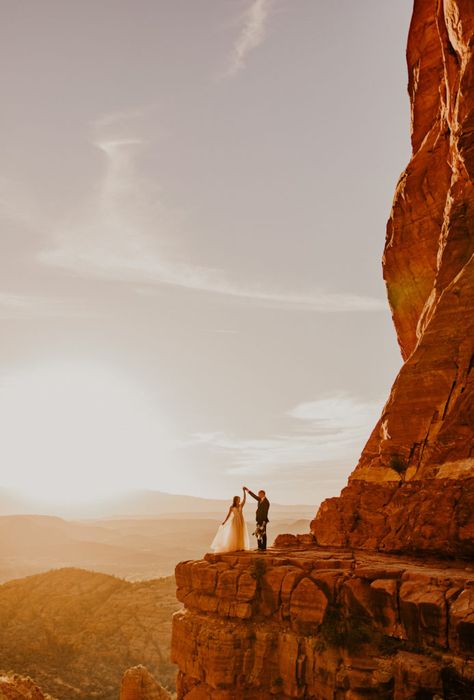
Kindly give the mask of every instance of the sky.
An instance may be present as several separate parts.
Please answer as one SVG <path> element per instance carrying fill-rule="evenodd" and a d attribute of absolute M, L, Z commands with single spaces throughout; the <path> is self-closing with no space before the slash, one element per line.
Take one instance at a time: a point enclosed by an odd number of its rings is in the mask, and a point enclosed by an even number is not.
<path fill-rule="evenodd" d="M 71 504 L 142 488 L 217 498 L 229 497 L 244 484 L 282 503 L 315 503 L 340 492 L 355 464 L 384 403 L 401 362 L 380 269 L 386 227 L 396 182 L 409 159 L 409 118 L 405 50 L 412 0 L 198 0 L 28 0 L 2 3 L 0 96 L 2 104 L 0 138 L 0 426 L 1 487 L 45 502 Z"/>

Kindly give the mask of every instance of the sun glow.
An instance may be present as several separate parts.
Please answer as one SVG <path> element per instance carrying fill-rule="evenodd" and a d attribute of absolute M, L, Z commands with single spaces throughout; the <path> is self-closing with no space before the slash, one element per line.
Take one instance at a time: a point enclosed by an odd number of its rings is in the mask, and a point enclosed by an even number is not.
<path fill-rule="evenodd" d="M 4 377 L 0 381 L 0 422 L 3 436 L 0 445 L 0 459 L 2 466 L 2 486 L 17 490 L 29 497 L 50 502 L 76 503 L 104 498 L 124 490 L 142 486 L 148 479 L 160 486 L 160 478 L 167 466 L 165 428 L 159 409 L 136 384 L 110 371 L 95 367 L 63 367 L 43 368 Z"/>

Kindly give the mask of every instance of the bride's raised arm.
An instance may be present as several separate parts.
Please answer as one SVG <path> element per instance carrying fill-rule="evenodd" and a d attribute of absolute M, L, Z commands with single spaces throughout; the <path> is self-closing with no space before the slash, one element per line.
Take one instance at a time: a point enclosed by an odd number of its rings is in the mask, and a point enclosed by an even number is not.
<path fill-rule="evenodd" d="M 243 508 L 246 502 L 246 500 L 247 492 L 245 488 L 243 488 L 243 498 L 241 502 L 241 508 Z"/>

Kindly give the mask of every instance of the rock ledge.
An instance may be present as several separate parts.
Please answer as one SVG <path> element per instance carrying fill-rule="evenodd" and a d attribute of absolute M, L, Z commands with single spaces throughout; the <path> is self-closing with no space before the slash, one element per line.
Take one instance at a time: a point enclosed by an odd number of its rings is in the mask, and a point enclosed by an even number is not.
<path fill-rule="evenodd" d="M 382 700 L 422 697 L 419 693 L 433 693 L 449 699 L 448 689 L 458 689 L 474 694 L 474 571 L 464 562 L 418 559 L 341 549 L 306 546 L 273 548 L 265 554 L 246 552 L 224 555 L 207 555 L 203 561 L 183 562 L 176 567 L 177 594 L 184 607 L 173 618 L 172 660 L 179 665 L 178 698 L 185 700 L 224 700 L 276 698 L 282 700 L 293 698 L 375 698 Z"/>

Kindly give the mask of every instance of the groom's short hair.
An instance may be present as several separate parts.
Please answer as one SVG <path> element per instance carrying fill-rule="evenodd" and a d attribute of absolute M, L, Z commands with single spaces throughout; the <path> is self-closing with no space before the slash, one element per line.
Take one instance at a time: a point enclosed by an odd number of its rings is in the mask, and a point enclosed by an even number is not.
<path fill-rule="evenodd" d="M 259 494 L 263 494 L 264 497 L 266 494 L 264 490 L 262 489 L 260 490 L 259 490 L 258 494 L 261 495 Z"/>

